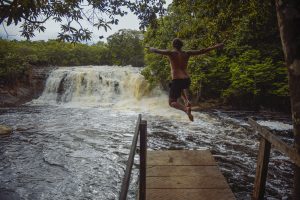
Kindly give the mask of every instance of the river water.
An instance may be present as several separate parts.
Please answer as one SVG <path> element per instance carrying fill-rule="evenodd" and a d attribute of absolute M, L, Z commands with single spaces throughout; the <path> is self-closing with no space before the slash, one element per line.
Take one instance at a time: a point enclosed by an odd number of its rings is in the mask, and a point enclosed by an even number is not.
<path fill-rule="evenodd" d="M 255 175 L 256 160 L 258 148 L 258 135 L 252 131 L 246 121 L 246 117 L 256 117 L 260 124 L 267 126 L 286 142 L 290 144 L 293 142 L 290 121 L 288 117 L 271 113 L 257 113 L 251 112 L 214 110 L 205 112 L 194 112 L 195 122 L 189 122 L 185 114 L 168 107 L 166 94 L 158 89 L 148 92 L 147 83 L 140 74 L 139 69 L 128 67 L 91 66 L 87 67 L 59 68 L 53 71 L 48 78 L 44 93 L 37 99 L 20 107 L 0 109 L 0 123 L 13 127 L 13 135 L 0 138 L 0 199 L 52 200 L 71 199 L 97 199 L 101 200 L 112 199 L 117 199 L 119 192 L 138 114 L 141 113 L 143 118 L 148 121 L 148 148 L 153 150 L 160 149 L 210 149 L 237 199 L 250 199 Z M 293 174 L 292 165 L 287 157 L 276 151 L 272 151 L 271 156 L 266 191 L 266 199 L 291 199 L 292 181 Z M 129 199 L 134 199 L 137 183 L 137 164 L 134 169 Z"/>

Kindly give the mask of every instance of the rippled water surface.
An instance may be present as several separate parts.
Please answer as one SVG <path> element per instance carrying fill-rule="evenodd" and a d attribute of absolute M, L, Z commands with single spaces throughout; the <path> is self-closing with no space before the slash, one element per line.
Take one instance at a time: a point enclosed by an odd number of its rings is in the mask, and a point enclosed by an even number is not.
<path fill-rule="evenodd" d="M 145 83 L 136 69 L 125 68 L 109 70 L 103 67 L 81 68 L 62 68 L 51 74 L 47 82 L 46 88 L 40 99 L 20 107 L 0 109 L 0 124 L 11 126 L 14 130 L 12 135 L 0 138 L 0 199 L 19 200 L 65 200 L 70 199 L 74 200 L 91 199 L 95 200 L 118 199 L 121 184 L 138 114 L 142 113 L 144 119 L 148 121 L 148 148 L 153 150 L 162 149 L 209 149 L 213 154 L 222 172 L 238 200 L 251 199 L 254 179 L 258 146 L 258 138 L 256 133 L 252 131 L 246 121 L 246 117 L 258 117 L 259 122 L 276 130 L 275 134 L 291 145 L 293 141 L 288 118 L 276 117 L 272 113 L 267 116 L 260 116 L 256 113 L 236 111 L 230 112 L 226 111 L 195 112 L 195 122 L 189 122 L 185 114 L 168 107 L 167 102 L 167 96 L 162 92 L 157 92 L 149 96 L 145 95 Z M 276 151 L 272 151 L 270 160 L 266 194 L 266 199 L 290 199 L 293 173 L 292 166 L 287 157 Z M 129 199 L 135 199 L 138 165 L 134 165 L 134 170 Z"/>
<path fill-rule="evenodd" d="M 124 114 L 115 112 L 111 112 L 107 109 L 82 109 L 54 107 L 50 106 L 48 107 L 25 107 L 6 110 L 1 116 L 1 122 L 13 127 L 15 131 L 12 136 L 6 138 L 2 138 L 0 142 L 1 145 L 0 186 L 2 193 L 5 191 L 18 194 L 18 196 L 27 199 L 82 199 L 86 198 L 97 199 L 116 199 L 128 152 L 131 143 L 136 115 Z"/>
<path fill-rule="evenodd" d="M 57 106 L 25 106 L 17 108 L 1 109 L 0 122 L 12 126 L 15 132 L 10 136 L 1 138 L 0 143 L 1 158 L 0 171 L 0 190 L 2 197 L 9 197 L 13 199 L 117 199 L 132 138 L 138 112 L 134 111 L 128 112 L 113 110 L 106 108 L 80 108 Z M 209 148 L 213 153 L 230 185 L 238 199 L 249 199 L 254 179 L 255 169 L 255 162 L 258 145 L 256 136 L 245 127 L 218 117 L 215 113 L 197 113 L 195 122 L 191 123 L 187 121 L 186 116 L 179 117 L 179 113 L 171 118 L 144 113 L 142 117 L 148 121 L 148 145 L 150 149 L 198 149 Z M 292 173 L 290 164 L 285 157 L 277 152 L 273 152 L 271 158 L 269 178 L 267 186 L 267 195 L 272 199 L 288 199 L 290 194 Z M 131 187 L 135 187 L 134 183 Z"/>

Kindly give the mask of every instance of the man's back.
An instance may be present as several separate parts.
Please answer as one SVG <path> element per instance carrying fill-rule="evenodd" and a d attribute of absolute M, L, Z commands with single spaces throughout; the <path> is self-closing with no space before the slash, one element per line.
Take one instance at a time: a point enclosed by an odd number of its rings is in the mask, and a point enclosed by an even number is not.
<path fill-rule="evenodd" d="M 207 48 L 198 50 L 194 50 L 182 51 L 181 49 L 183 45 L 182 41 L 180 39 L 176 38 L 173 41 L 173 46 L 175 50 L 165 50 L 153 48 L 154 47 L 149 47 L 149 51 L 167 56 L 168 56 L 169 60 L 170 60 L 171 68 L 172 79 L 184 79 L 189 78 L 189 74 L 187 73 L 187 69 L 188 61 L 190 56 L 195 56 L 203 54 L 217 48 L 223 47 L 223 43 L 218 44 L 214 46 Z"/>
<path fill-rule="evenodd" d="M 180 51 L 176 50 L 174 51 L 173 51 L 168 55 L 169 61 L 170 59 L 172 78 L 175 79 L 181 79 L 188 78 L 189 76 L 187 72 L 187 68 L 189 56 L 185 51 Z"/>

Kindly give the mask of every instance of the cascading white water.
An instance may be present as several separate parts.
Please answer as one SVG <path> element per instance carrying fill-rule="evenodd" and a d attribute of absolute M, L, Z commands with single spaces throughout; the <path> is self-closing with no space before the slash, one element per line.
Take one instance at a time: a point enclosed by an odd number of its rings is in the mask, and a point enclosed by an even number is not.
<path fill-rule="evenodd" d="M 105 66 L 91 66 L 89 67 L 65 67 L 54 70 L 49 76 L 43 93 L 37 101 L 61 103 L 68 103 L 68 102 L 89 104 L 108 105 L 117 103 L 125 99 L 131 99 L 140 100 L 142 97 L 149 96 L 148 89 L 148 83 L 140 73 L 140 69 L 131 67 Z"/>
<path fill-rule="evenodd" d="M 52 71 L 48 78 L 42 96 L 30 103 L 47 104 L 59 104 L 76 106 L 110 107 L 114 109 L 130 111 L 131 110 L 151 113 L 155 115 L 179 118 L 186 120 L 186 116 L 182 115 L 181 111 L 178 111 L 169 107 L 167 93 L 158 88 L 150 91 L 148 83 L 141 74 L 141 69 L 128 66 L 123 67 L 115 66 L 83 66 L 81 67 L 62 67 Z"/>

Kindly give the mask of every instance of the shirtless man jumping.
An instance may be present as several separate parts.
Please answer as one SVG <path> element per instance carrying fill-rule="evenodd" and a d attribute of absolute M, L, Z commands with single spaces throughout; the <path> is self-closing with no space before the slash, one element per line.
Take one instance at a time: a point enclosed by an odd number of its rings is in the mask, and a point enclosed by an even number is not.
<path fill-rule="evenodd" d="M 211 47 L 203 49 L 198 50 L 194 50 L 182 51 L 183 42 L 179 39 L 175 38 L 172 43 L 174 50 L 164 50 L 158 49 L 151 47 L 147 47 L 149 50 L 151 52 L 168 56 L 170 62 L 171 68 L 172 81 L 170 85 L 169 100 L 169 104 L 170 106 L 183 111 L 187 114 L 190 120 L 193 121 L 193 116 L 191 113 L 191 104 L 188 98 L 188 91 L 191 81 L 187 69 L 188 61 L 191 55 L 192 56 L 200 55 L 215 49 L 224 47 L 223 43 L 217 44 Z M 184 99 L 185 105 L 178 103 L 177 101 L 180 96 Z"/>

